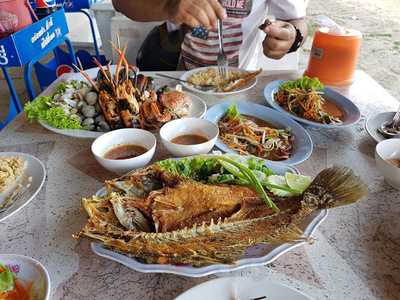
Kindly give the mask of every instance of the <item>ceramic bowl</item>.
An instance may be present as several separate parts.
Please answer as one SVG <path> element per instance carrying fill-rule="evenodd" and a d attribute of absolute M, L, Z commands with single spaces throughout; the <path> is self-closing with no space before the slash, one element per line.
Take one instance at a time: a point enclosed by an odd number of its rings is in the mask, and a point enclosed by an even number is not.
<path fill-rule="evenodd" d="M 127 128 L 125 129 L 120 129 L 109 132 L 97 138 L 93 143 L 91 149 L 93 154 L 98 162 L 106 169 L 117 174 L 121 175 L 137 168 L 143 167 L 149 163 L 154 155 L 156 147 L 156 137 L 148 131 L 140 129 Z M 133 158 L 117 160 L 109 159 L 104 158 L 104 155 L 113 148 L 120 145 L 126 145 L 131 144 L 142 146 L 149 150 L 143 154 Z"/>
<path fill-rule="evenodd" d="M 190 156 L 198 154 L 207 154 L 214 146 L 219 134 L 219 129 L 215 124 L 205 119 L 191 118 L 185 118 L 172 121 L 165 124 L 160 130 L 160 137 L 166 149 L 173 155 L 179 157 L 186 156 Z M 193 134 L 201 135 L 208 138 L 208 141 L 200 144 L 186 145 L 172 143 L 171 140 L 179 136 Z"/>
<path fill-rule="evenodd" d="M 389 139 L 383 141 L 379 143 L 376 147 L 375 157 L 378 170 L 379 170 L 384 177 L 386 182 L 393 187 L 400 190 L 400 169 L 387 161 L 389 159 L 400 159 L 400 139 Z"/>
<path fill-rule="evenodd" d="M 42 264 L 36 260 L 32 258 L 26 256 L 14 254 L 0 254 L 0 263 L 7 266 L 15 275 L 16 278 L 21 281 L 23 285 L 32 284 L 31 293 L 30 299 L 41 299 L 46 300 L 50 299 L 50 293 L 51 289 L 50 278 L 48 272 Z"/>

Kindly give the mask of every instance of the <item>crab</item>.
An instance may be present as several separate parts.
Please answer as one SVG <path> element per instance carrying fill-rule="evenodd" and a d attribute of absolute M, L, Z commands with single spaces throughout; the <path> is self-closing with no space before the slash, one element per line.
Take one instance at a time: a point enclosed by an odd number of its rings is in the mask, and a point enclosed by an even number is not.
<path fill-rule="evenodd" d="M 180 118 L 188 115 L 191 105 L 192 102 L 191 97 L 181 91 L 177 90 L 173 91 L 167 92 L 161 94 L 159 98 L 161 98 L 159 100 L 162 106 L 176 118 Z"/>
<path fill-rule="evenodd" d="M 143 102 L 141 108 L 140 113 L 140 122 L 142 125 L 142 127 L 152 127 L 157 128 L 160 124 L 165 123 L 171 120 L 183 117 L 188 115 L 190 107 L 192 102 L 190 97 L 184 93 L 180 91 L 173 91 L 163 92 L 158 95 L 153 91 L 152 91 L 148 100 Z"/>

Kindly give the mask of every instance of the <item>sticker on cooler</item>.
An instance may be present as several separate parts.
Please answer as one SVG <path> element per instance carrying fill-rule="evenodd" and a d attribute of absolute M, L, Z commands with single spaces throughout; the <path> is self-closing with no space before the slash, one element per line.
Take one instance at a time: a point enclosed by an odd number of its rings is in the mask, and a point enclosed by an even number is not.
<path fill-rule="evenodd" d="M 71 66 L 64 64 L 60 65 L 59 65 L 56 70 L 56 76 L 59 77 L 64 74 L 67 73 L 73 73 L 74 71 L 74 70 Z"/>
<path fill-rule="evenodd" d="M 324 50 L 321 48 L 312 48 L 311 50 L 311 54 L 314 58 L 321 59 L 322 59 L 324 54 Z"/>
<path fill-rule="evenodd" d="M 36 8 L 50 8 L 56 6 L 56 0 L 36 0 Z"/>

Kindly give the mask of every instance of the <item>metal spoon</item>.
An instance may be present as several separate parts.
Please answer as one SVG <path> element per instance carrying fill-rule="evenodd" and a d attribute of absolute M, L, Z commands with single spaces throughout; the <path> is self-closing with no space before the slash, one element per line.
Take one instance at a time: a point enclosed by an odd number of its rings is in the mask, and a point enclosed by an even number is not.
<path fill-rule="evenodd" d="M 378 132 L 382 134 L 384 137 L 389 138 L 400 138 L 400 105 L 399 108 L 397 112 L 391 121 L 384 121 L 378 129 Z"/>
<path fill-rule="evenodd" d="M 157 73 L 156 72 L 156 76 L 162 77 L 174 80 L 181 82 L 183 82 L 193 86 L 197 89 L 204 91 L 209 91 L 217 89 L 215 85 L 197 85 L 182 79 L 174 77 L 168 75 Z"/>

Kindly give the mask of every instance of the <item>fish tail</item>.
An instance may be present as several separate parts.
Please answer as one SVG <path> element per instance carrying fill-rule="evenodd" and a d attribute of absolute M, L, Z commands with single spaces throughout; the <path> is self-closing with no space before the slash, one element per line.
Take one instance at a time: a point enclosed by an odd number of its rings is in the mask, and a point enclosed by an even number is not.
<path fill-rule="evenodd" d="M 368 194 L 368 188 L 358 176 L 356 176 L 352 170 L 343 166 L 334 166 L 324 170 L 319 173 L 311 184 L 303 194 L 302 204 L 314 208 L 329 208 L 352 204 Z"/>

